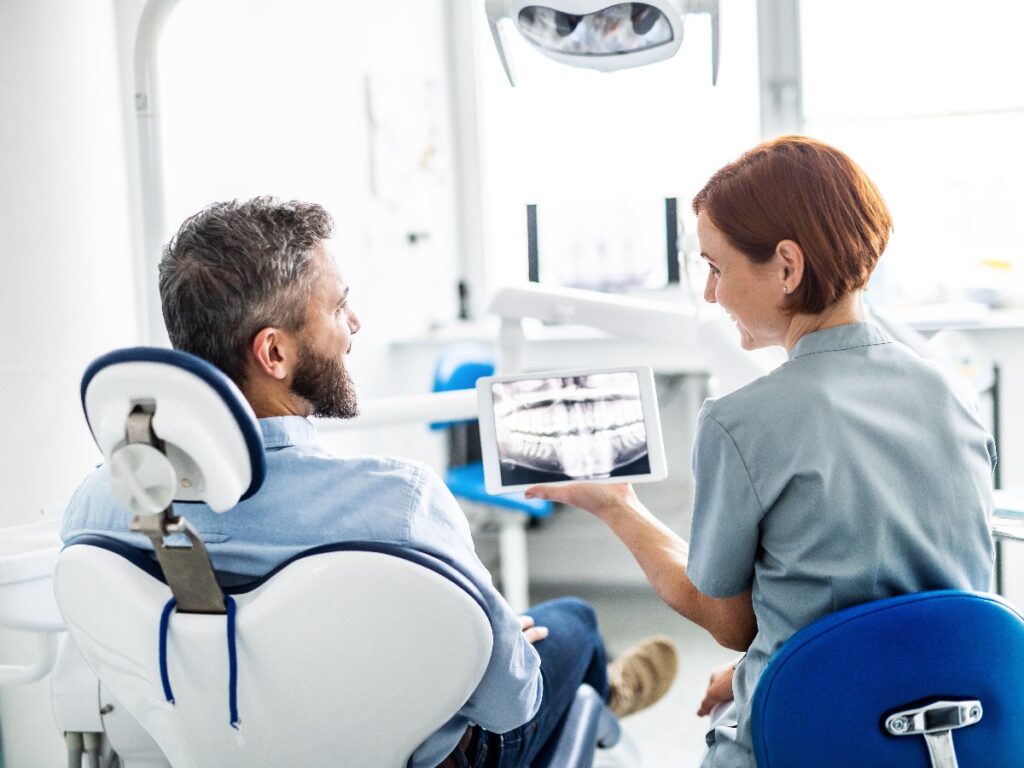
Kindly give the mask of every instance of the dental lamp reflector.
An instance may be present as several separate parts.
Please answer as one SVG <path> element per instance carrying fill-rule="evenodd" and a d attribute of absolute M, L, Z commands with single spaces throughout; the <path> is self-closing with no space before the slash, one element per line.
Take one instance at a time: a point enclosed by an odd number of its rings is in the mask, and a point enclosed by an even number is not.
<path fill-rule="evenodd" d="M 682 42 L 684 17 L 689 14 L 707 13 L 711 15 L 712 53 L 712 84 L 717 82 L 719 51 L 719 0 L 650 0 L 609 4 L 607 0 L 485 0 L 487 17 L 498 54 L 510 83 L 515 86 L 515 75 L 508 53 L 504 22 L 512 22 L 526 40 L 546 56 L 556 61 L 574 66 L 609 71 L 639 66 L 669 58 L 676 53 Z"/>

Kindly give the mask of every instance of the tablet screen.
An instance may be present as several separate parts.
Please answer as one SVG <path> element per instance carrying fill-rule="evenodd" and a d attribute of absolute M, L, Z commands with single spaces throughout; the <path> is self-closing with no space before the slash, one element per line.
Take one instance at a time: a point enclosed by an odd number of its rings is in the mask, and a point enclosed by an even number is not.
<path fill-rule="evenodd" d="M 490 383 L 494 420 L 494 432 L 502 486 L 519 486 L 550 482 L 588 480 L 649 474 L 651 470 L 639 375 L 635 370 L 584 375 L 497 381 Z"/>

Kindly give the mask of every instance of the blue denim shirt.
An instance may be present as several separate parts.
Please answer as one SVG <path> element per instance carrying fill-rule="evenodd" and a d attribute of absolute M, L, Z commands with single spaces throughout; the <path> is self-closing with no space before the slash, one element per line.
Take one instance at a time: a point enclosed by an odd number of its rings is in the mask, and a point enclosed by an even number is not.
<path fill-rule="evenodd" d="M 489 606 L 494 632 L 492 656 L 479 686 L 459 712 L 414 752 L 412 768 L 434 767 L 453 750 L 469 722 L 501 734 L 526 722 L 537 712 L 543 695 L 539 656 L 523 636 L 517 617 L 493 586 L 490 575 L 475 553 L 467 520 L 443 481 L 426 466 L 409 461 L 383 457 L 335 458 L 317 445 L 314 425 L 300 416 L 260 419 L 266 449 L 267 475 L 260 491 L 225 514 L 216 514 L 204 504 L 176 504 L 176 514 L 184 514 L 202 537 L 216 570 L 248 577 L 262 576 L 289 558 L 315 545 L 352 540 L 371 540 L 402 545 L 441 556 L 457 564 L 474 579 Z M 108 471 L 104 465 L 91 474 L 77 490 L 66 510 L 62 535 L 64 539 L 86 532 L 102 533 L 151 551 L 152 547 L 143 535 L 129 532 L 130 513 L 110 497 Z"/>
<path fill-rule="evenodd" d="M 705 768 L 753 768 L 749 703 L 768 659 L 794 632 L 826 615 L 857 604 L 902 594 L 945 588 L 988 591 L 991 585 L 994 552 L 989 523 L 993 508 L 992 472 L 996 461 L 994 443 L 970 405 L 964 404 L 940 370 L 868 322 L 841 325 L 803 336 L 790 351 L 789 360 L 773 372 L 720 399 L 707 401 L 701 411 L 693 454 L 695 493 L 688 575 L 700 592 L 719 599 L 751 590 L 759 631 L 734 676 L 735 703 L 712 726 Z"/>

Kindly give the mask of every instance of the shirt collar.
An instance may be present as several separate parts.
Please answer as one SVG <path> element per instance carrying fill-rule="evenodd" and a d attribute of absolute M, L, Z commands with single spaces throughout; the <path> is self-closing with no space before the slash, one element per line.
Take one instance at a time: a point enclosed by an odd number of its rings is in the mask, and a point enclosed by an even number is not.
<path fill-rule="evenodd" d="M 892 339 L 877 326 L 870 322 L 856 322 L 837 326 L 804 335 L 798 340 L 789 353 L 790 360 L 812 354 L 864 347 L 881 344 L 891 343 Z"/>
<path fill-rule="evenodd" d="M 262 432 L 265 448 L 269 449 L 280 448 L 297 445 L 305 445 L 315 443 L 316 439 L 316 433 L 314 425 L 307 419 L 300 416 L 291 415 L 286 416 L 262 418 L 258 420 Z"/>

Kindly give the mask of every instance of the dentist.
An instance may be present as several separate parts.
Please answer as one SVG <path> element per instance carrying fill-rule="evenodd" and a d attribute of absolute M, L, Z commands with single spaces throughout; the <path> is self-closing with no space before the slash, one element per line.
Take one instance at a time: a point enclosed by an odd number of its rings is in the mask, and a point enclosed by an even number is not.
<path fill-rule="evenodd" d="M 759 145 L 716 172 L 693 200 L 702 252 L 709 269 L 704 299 L 721 305 L 734 320 L 744 349 L 785 346 L 789 360 L 771 373 L 722 398 L 706 401 L 700 412 L 692 459 L 696 491 L 689 544 L 645 509 L 629 485 L 578 485 L 532 488 L 527 495 L 564 502 L 595 513 L 626 544 L 661 597 L 680 614 L 709 630 L 721 645 L 746 653 L 735 669 L 718 672 L 700 709 L 723 703 L 712 722 L 704 768 L 753 768 L 749 702 L 768 660 L 793 633 L 823 616 L 850 606 L 900 594 L 946 588 L 988 591 L 993 576 L 993 547 L 990 531 L 995 446 L 970 404 L 962 402 L 941 371 L 867 321 L 860 297 L 890 235 L 892 218 L 876 187 L 853 161 L 834 147 L 806 137 L 786 136 Z"/>

